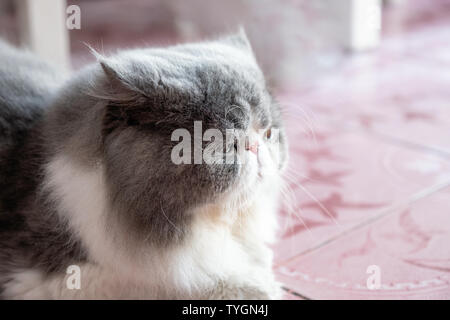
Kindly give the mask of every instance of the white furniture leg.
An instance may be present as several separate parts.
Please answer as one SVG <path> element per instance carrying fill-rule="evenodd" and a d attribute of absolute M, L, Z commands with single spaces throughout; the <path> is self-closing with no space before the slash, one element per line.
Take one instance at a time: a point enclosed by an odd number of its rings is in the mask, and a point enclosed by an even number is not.
<path fill-rule="evenodd" d="M 20 30 L 21 44 L 28 48 L 45 59 L 57 65 L 66 70 L 70 69 L 70 61 L 68 31 L 66 27 L 66 0 L 16 0 Z"/>
<path fill-rule="evenodd" d="M 335 6 L 334 11 L 337 16 L 339 37 L 342 46 L 353 51 L 360 51 L 372 49 L 378 46 L 380 39 L 381 28 L 382 0 L 335 0 L 327 2 L 331 5 Z"/>

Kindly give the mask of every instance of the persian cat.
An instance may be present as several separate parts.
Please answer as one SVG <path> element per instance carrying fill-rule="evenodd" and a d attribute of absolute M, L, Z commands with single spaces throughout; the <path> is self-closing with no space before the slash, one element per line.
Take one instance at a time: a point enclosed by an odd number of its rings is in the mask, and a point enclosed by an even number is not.
<path fill-rule="evenodd" d="M 95 53 L 98 61 L 66 79 L 55 69 L 27 53 L 0 42 L 0 297 L 4 299 L 278 299 L 281 291 L 272 271 L 272 252 L 269 245 L 275 238 L 277 201 L 282 171 L 287 162 L 286 140 L 279 109 L 270 96 L 245 34 L 241 32 L 212 41 L 157 48 L 126 50 L 108 58 Z M 181 129 L 195 137 L 195 123 L 200 123 L 202 132 L 212 129 L 232 137 L 228 139 L 205 139 L 179 151 L 180 138 L 174 140 L 174 131 Z M 212 146 L 218 155 L 232 155 L 232 161 L 190 162 L 197 154 Z M 184 161 L 173 161 L 174 154 L 180 155 Z"/>

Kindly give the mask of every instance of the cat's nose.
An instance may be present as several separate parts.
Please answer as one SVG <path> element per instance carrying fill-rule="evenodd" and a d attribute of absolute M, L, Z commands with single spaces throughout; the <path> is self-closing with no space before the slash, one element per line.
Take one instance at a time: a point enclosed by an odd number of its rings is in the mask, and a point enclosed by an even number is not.
<path fill-rule="evenodd" d="M 251 143 L 247 141 L 245 147 L 246 150 L 249 151 L 250 151 L 256 154 L 258 153 L 258 149 L 259 145 L 257 141 L 251 142 Z"/>

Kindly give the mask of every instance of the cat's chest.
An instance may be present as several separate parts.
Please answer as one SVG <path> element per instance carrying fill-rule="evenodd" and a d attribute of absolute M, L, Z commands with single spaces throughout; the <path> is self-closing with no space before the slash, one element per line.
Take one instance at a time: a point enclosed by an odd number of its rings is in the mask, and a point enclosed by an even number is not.
<path fill-rule="evenodd" d="M 274 200 L 269 196 L 260 197 L 246 212 L 239 212 L 233 225 L 218 222 L 198 213 L 191 226 L 190 235 L 183 243 L 175 246 L 161 247 L 132 242 L 132 239 L 119 224 L 112 224 L 107 220 L 108 211 L 106 191 L 104 182 L 103 171 L 98 168 L 88 171 L 73 164 L 69 159 L 63 157 L 52 159 L 47 168 L 47 185 L 52 191 L 57 201 L 58 210 L 68 222 L 73 233 L 79 237 L 88 254 L 89 261 L 104 268 L 107 272 L 111 271 L 116 277 L 154 285 L 160 284 L 189 287 L 194 284 L 209 282 L 218 277 L 222 277 L 235 271 L 249 269 L 253 260 L 252 256 L 265 250 L 256 250 L 273 238 L 275 222 Z M 215 212 L 220 216 L 225 216 L 222 212 Z"/>

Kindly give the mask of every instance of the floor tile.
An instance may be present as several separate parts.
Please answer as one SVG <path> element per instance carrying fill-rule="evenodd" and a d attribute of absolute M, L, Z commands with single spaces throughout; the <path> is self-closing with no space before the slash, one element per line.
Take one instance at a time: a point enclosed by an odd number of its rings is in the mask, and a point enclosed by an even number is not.
<path fill-rule="evenodd" d="M 277 271 L 279 278 L 289 289 L 315 299 L 450 299 L 450 250 L 448 245 L 450 241 L 450 215 L 448 214 L 450 206 L 450 188 L 403 207 L 374 223 L 339 239 L 311 253 L 298 256 L 283 264 L 278 266 Z M 380 272 L 380 288 L 369 290 L 366 282 L 374 273 L 367 274 L 368 266 L 377 266 Z"/>
<path fill-rule="evenodd" d="M 284 293 L 282 299 L 283 300 L 305 300 L 309 299 L 293 291 L 289 290 L 288 291 L 284 291 Z"/>
<path fill-rule="evenodd" d="M 280 216 L 280 240 L 276 246 L 275 261 L 279 263 L 295 255 L 315 247 L 359 224 L 409 199 L 416 194 L 436 185 L 450 181 L 450 162 L 432 154 L 427 154 L 401 146 L 384 142 L 362 132 L 339 132 L 334 129 L 317 126 L 315 139 L 288 120 L 288 135 L 291 141 L 291 153 L 290 165 L 285 175 L 287 187 L 283 191 L 283 207 Z"/>

